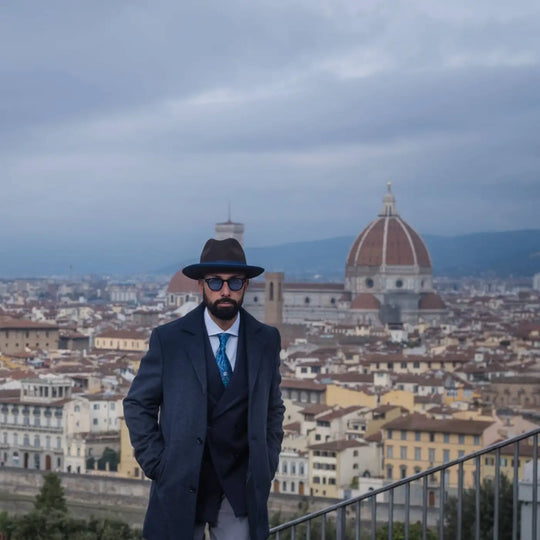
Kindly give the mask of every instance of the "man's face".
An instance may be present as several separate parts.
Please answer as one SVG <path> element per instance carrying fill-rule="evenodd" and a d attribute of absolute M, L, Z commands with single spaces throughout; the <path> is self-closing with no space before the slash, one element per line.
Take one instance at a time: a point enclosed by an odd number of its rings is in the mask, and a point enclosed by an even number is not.
<path fill-rule="evenodd" d="M 236 316 L 243 302 L 244 294 L 248 284 L 248 280 L 246 280 L 240 290 L 234 291 L 229 288 L 229 284 L 225 281 L 235 277 L 244 280 L 244 275 L 231 273 L 210 273 L 203 279 L 199 280 L 199 288 L 203 295 L 203 300 L 205 305 L 213 316 L 219 320 L 228 321 L 233 320 Z M 220 290 L 216 291 L 211 290 L 206 280 L 212 278 L 220 278 L 224 281 Z"/>

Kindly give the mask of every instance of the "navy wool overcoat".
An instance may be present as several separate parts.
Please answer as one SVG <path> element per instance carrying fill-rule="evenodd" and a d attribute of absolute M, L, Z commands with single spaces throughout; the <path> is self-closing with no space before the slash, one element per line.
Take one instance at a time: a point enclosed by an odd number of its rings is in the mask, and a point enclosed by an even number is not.
<path fill-rule="evenodd" d="M 146 476 L 152 480 L 149 502 L 142 535 L 148 540 L 191 540 L 193 535 L 199 474 L 207 430 L 207 382 L 204 341 L 206 337 L 204 321 L 204 306 L 202 305 L 181 318 L 157 328 L 152 332 L 148 351 L 141 361 L 139 370 L 124 401 L 124 415 L 137 460 Z M 249 384 L 248 420 L 249 463 L 246 481 L 250 535 L 252 540 L 262 540 L 268 537 L 268 521 L 267 502 L 272 480 L 277 467 L 283 434 L 282 425 L 284 409 L 279 388 L 280 379 L 279 368 L 280 338 L 277 329 L 261 323 L 241 308 L 241 322 L 244 331 Z"/>

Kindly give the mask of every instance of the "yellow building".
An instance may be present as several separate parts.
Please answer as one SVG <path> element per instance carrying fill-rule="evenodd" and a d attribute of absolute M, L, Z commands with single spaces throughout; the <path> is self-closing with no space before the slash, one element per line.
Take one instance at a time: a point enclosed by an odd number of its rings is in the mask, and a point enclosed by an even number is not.
<path fill-rule="evenodd" d="M 148 349 L 149 337 L 148 333 L 131 330 L 118 330 L 110 329 L 95 337 L 94 340 L 94 345 L 95 349 L 110 350 L 133 351 L 144 352 Z"/>
<path fill-rule="evenodd" d="M 397 480 L 467 455 L 486 447 L 497 439 L 499 424 L 494 421 L 486 421 L 455 419 L 438 419 L 415 413 L 391 421 L 383 426 L 383 434 L 385 475 L 388 480 Z M 464 464 L 464 488 L 474 486 L 475 463 L 471 461 Z M 458 486 L 458 468 L 454 467 L 447 471 L 445 481 L 447 486 Z"/>
<path fill-rule="evenodd" d="M 123 418 L 120 418 L 120 441 L 121 445 L 120 452 L 120 460 L 117 471 L 119 476 L 127 478 L 142 479 L 146 478 L 134 456 L 134 451 L 130 441 L 127 427 Z"/>
<path fill-rule="evenodd" d="M 332 406 L 336 405 L 343 408 L 353 406 L 357 406 L 373 408 L 377 406 L 378 402 L 377 394 L 372 392 L 352 390 L 335 384 L 328 384 L 326 387 L 326 403 L 328 406 Z"/>

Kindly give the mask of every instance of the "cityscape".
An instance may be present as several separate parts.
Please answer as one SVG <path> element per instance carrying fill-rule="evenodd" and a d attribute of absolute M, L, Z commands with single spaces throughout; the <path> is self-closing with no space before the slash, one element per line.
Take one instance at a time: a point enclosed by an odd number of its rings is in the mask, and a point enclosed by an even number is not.
<path fill-rule="evenodd" d="M 432 258 L 421 236 L 398 213 L 396 199 L 389 183 L 382 201 L 349 249 L 342 282 L 289 282 L 286 272 L 272 269 L 250 284 L 243 306 L 257 318 L 281 329 L 281 389 L 286 408 L 282 449 L 269 500 L 270 512 L 286 521 L 300 508 L 323 508 L 337 501 L 353 498 L 540 427 L 540 273 L 517 278 L 448 277 L 434 275 Z M 0 510 L 18 513 L 29 511 L 42 473 L 55 472 L 62 478 L 68 505 L 76 505 L 83 514 L 112 514 L 141 527 L 150 483 L 135 460 L 123 418 L 122 401 L 148 347 L 151 328 L 186 314 L 202 301 L 197 284 L 179 271 L 166 278 L 120 280 L 109 277 L 0 279 L 0 449 L 2 484 Z M 480 481 L 504 475 L 511 481 L 515 470 L 513 449 L 501 453 L 497 466 L 492 456 L 482 458 Z M 445 473 L 445 487 L 451 494 L 461 482 L 465 489 L 475 486 L 477 468 L 466 462 L 461 480 L 456 469 Z M 243 239 L 244 225 L 230 220 L 215 224 L 215 237 Z M 520 442 L 518 474 L 521 481 L 534 455 L 533 438 Z M 430 507 L 439 508 L 440 485 L 435 479 L 426 492 Z"/>

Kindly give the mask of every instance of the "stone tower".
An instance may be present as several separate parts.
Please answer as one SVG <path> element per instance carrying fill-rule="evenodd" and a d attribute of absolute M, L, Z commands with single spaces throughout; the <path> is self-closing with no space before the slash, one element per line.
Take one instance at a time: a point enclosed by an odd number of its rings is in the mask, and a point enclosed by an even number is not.
<path fill-rule="evenodd" d="M 265 280 L 265 323 L 274 326 L 282 325 L 283 320 L 283 294 L 284 272 L 268 272 L 264 274 Z"/>
<path fill-rule="evenodd" d="M 229 238 L 235 238 L 242 246 L 243 244 L 244 223 L 238 223 L 231 221 L 230 205 L 229 208 L 229 213 L 228 220 L 225 222 L 215 224 L 215 240 L 223 240 Z"/>

